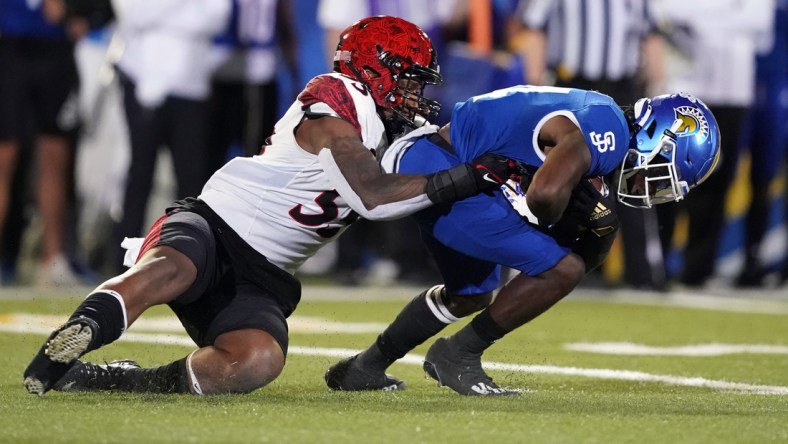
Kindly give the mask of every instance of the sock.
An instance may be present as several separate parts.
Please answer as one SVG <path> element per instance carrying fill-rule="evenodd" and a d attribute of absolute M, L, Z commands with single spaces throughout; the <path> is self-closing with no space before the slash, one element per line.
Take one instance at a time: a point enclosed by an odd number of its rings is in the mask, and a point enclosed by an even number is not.
<path fill-rule="evenodd" d="M 190 389 L 187 365 L 187 357 L 166 365 L 154 368 L 134 368 L 125 370 L 118 378 L 117 389 L 122 391 L 135 392 L 162 393 L 172 394 L 173 393 L 191 393 Z"/>
<path fill-rule="evenodd" d="M 102 290 L 91 293 L 87 297 L 77 308 L 69 319 L 69 322 L 78 318 L 83 317 L 90 319 L 96 323 L 97 327 L 97 331 L 93 331 L 93 338 L 88 348 L 85 353 L 94 350 L 117 340 L 125 330 L 127 326 L 127 321 L 125 305 L 120 294 L 111 290 Z"/>
<path fill-rule="evenodd" d="M 472 320 L 471 322 L 449 338 L 450 342 L 457 347 L 466 352 L 480 355 L 495 342 L 504 336 L 507 332 L 496 323 L 489 314 L 489 310 L 485 309 Z"/>
<path fill-rule="evenodd" d="M 383 371 L 395 361 L 401 358 L 411 350 L 439 332 L 449 324 L 460 320 L 449 312 L 442 300 L 445 293 L 444 285 L 437 285 L 423 292 L 410 301 L 402 310 L 395 319 L 378 337 L 375 343 L 361 354 L 358 359 L 360 364 L 370 368 Z"/>

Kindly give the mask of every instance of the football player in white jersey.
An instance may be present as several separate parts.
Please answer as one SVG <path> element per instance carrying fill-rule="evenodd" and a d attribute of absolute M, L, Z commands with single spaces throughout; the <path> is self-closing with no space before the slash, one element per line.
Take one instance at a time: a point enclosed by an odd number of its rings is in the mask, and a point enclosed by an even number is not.
<path fill-rule="evenodd" d="M 436 203 L 449 202 L 496 188 L 515 172 L 515 163 L 494 154 L 433 174 L 384 174 L 374 154 L 387 146 L 389 138 L 424 124 L 440 107 L 423 95 L 424 86 L 442 81 L 431 40 L 415 25 L 398 18 L 380 16 L 364 19 L 350 26 L 341 36 L 336 50 L 334 73 L 317 76 L 310 82 L 275 127 L 274 132 L 259 156 L 232 159 L 209 179 L 199 197 L 176 202 L 153 226 L 144 240 L 128 248 L 129 271 L 103 283 L 85 299 L 68 320 L 51 334 L 23 374 L 27 391 L 40 395 L 51 389 L 67 391 L 106 390 L 199 394 L 244 393 L 264 386 L 276 378 L 284 367 L 288 343 L 286 320 L 300 300 L 300 283 L 292 276 L 299 266 L 322 246 L 335 239 L 355 218 L 384 219 L 401 217 Z M 115 341 L 148 307 L 168 303 L 199 348 L 180 360 L 157 368 L 139 368 L 132 360 L 96 365 L 78 360 L 81 355 Z"/>

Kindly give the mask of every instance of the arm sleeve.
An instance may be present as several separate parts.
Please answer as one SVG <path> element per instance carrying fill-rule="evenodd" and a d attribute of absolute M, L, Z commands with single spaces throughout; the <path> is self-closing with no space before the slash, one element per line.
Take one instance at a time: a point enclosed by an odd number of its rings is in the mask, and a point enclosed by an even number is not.
<path fill-rule="evenodd" d="M 369 220 L 387 220 L 401 218 L 432 205 L 432 203 L 425 193 L 410 199 L 377 206 L 371 210 L 366 208 L 362 202 L 361 198 L 355 193 L 340 170 L 333 157 L 330 149 L 324 148 L 318 153 L 318 159 L 332 184 L 340 195 L 348 204 L 352 209 L 362 217 Z"/>

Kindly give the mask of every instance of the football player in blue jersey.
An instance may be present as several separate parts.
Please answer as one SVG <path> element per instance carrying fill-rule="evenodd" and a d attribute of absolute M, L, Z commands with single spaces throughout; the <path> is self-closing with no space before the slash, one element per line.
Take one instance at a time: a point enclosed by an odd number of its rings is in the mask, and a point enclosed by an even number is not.
<path fill-rule="evenodd" d="M 329 387 L 336 390 L 404 390 L 404 382 L 384 373 L 391 364 L 453 322 L 482 311 L 454 335 L 438 339 L 427 352 L 423 368 L 429 376 L 462 395 L 511 395 L 520 390 L 499 387 L 482 369 L 481 356 L 494 342 L 543 313 L 576 287 L 586 272 L 598 266 L 606 257 L 618 228 L 613 202 L 601 177 L 611 177 L 619 202 L 639 208 L 682 199 L 689 190 L 704 181 L 713 170 L 719 155 L 719 132 L 713 115 L 699 99 L 683 94 L 641 99 L 625 112 L 610 97 L 591 91 L 550 87 L 517 86 L 472 98 L 455 106 L 450 124 L 438 130 L 436 126 L 422 128 L 402 138 L 381 155 L 384 169 L 404 173 L 428 173 L 458 165 L 485 153 L 496 153 L 518 161 L 526 168 L 522 183 L 509 182 L 501 192 L 482 194 L 449 204 L 431 207 L 414 214 L 444 281 L 413 298 L 367 350 L 332 365 L 324 376 Z M 520 272 L 492 297 L 494 291 L 500 286 L 502 266 Z"/>

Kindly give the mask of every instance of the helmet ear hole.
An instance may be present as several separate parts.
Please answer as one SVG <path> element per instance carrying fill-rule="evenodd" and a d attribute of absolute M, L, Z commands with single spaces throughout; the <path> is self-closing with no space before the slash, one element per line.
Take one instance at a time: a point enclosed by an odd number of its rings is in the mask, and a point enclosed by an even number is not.
<path fill-rule="evenodd" d="M 375 78 L 379 78 L 382 74 L 370 66 L 366 65 L 365 65 L 362 70 L 366 76 L 366 77 L 371 79 Z"/>

